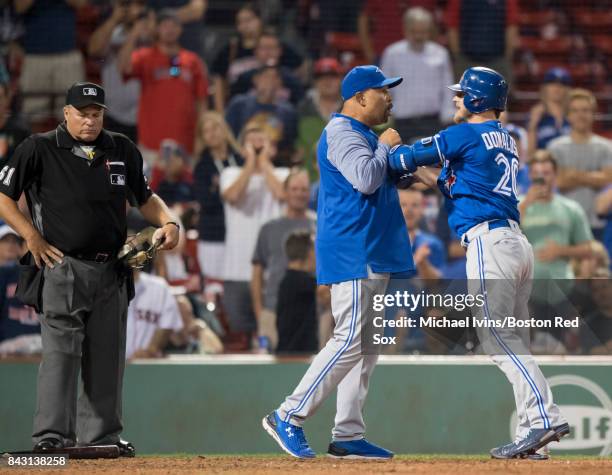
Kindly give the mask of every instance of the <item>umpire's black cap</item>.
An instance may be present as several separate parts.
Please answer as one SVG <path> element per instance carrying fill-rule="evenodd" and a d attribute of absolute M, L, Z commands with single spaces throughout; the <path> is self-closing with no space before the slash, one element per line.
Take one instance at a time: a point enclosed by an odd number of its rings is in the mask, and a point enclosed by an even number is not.
<path fill-rule="evenodd" d="M 96 105 L 106 109 L 105 102 L 105 91 L 100 85 L 89 82 L 76 82 L 68 90 L 66 96 L 66 105 L 71 105 L 76 108 L 79 109 L 92 105 Z"/>

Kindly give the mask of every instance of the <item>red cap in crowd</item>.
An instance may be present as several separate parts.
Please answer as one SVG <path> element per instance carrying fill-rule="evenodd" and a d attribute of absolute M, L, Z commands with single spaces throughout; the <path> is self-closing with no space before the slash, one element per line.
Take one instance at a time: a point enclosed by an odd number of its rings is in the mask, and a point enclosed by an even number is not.
<path fill-rule="evenodd" d="M 339 62 L 334 58 L 328 57 L 319 59 L 314 66 L 314 76 L 331 75 L 343 75 L 344 73 L 343 69 Z"/>

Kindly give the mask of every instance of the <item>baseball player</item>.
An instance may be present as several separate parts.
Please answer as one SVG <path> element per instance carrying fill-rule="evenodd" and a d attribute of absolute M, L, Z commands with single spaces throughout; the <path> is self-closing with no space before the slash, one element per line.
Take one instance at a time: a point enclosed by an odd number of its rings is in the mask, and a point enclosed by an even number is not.
<path fill-rule="evenodd" d="M 316 248 L 317 282 L 331 287 L 331 303 L 335 326 L 332 337 L 318 354 L 294 391 L 277 409 L 263 419 L 262 425 L 284 451 L 297 458 L 313 458 L 315 454 L 307 443 L 302 426 L 333 390 L 337 388 L 337 409 L 328 456 L 343 458 L 390 459 L 393 453 L 364 439 L 365 427 L 362 411 L 368 389 L 369 379 L 378 358 L 378 354 L 363 354 L 362 349 L 362 323 L 372 317 L 368 306 L 364 304 L 375 293 L 384 293 L 390 274 L 411 272 L 414 268 L 408 235 L 404 222 L 394 181 L 387 169 L 388 154 L 392 146 L 400 144 L 401 139 L 395 130 L 389 129 L 378 138 L 370 127 L 387 122 L 393 102 L 387 88 L 396 87 L 403 79 L 399 77 L 386 78 L 376 66 L 358 66 L 349 71 L 342 82 L 341 91 L 344 101 L 341 113 L 334 114 L 320 137 L 317 151 L 320 179 Z"/>
<path fill-rule="evenodd" d="M 470 292 L 484 295 L 485 305 L 479 309 L 481 319 L 501 321 L 505 317 L 528 318 L 528 303 L 533 275 L 533 254 L 531 246 L 520 230 L 516 182 L 519 161 L 516 143 L 497 119 L 506 106 L 508 87 L 504 78 L 494 70 L 482 67 L 474 67 L 465 71 L 459 83 L 448 87 L 456 93 L 453 100 L 457 109 L 454 118 L 455 125 L 411 146 L 403 145 L 395 148 L 389 156 L 389 167 L 397 173 L 415 173 L 415 178 L 431 186 L 436 183 L 445 196 L 450 225 L 467 249 L 466 268 Z M 495 458 L 548 458 L 535 452 L 550 442 L 569 434 L 569 426 L 554 403 L 548 383 L 515 328 L 495 328 L 490 326 L 479 330 L 479 337 L 483 347 L 505 374 L 513 387 L 519 422 L 514 442 L 492 449 L 490 453 Z M 417 167 L 435 164 L 443 166 L 439 176 L 430 169 Z"/>

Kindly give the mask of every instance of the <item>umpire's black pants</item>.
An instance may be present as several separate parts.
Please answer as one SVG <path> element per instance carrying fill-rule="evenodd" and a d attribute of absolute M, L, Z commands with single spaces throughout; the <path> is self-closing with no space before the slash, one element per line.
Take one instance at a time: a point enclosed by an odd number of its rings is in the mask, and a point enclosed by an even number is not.
<path fill-rule="evenodd" d="M 125 284 L 116 271 L 116 261 L 101 263 L 80 260 L 66 256 L 61 264 L 44 269 L 43 304 L 43 313 L 40 317 L 43 352 L 38 377 L 37 408 L 34 418 L 33 438 L 34 444 L 47 437 L 59 438 L 66 445 L 112 444 L 117 442 L 122 429 L 122 383 L 125 364 L 125 345 L 128 301 Z M 82 387 L 77 402 L 77 389 L 79 368 L 81 372 Z"/>

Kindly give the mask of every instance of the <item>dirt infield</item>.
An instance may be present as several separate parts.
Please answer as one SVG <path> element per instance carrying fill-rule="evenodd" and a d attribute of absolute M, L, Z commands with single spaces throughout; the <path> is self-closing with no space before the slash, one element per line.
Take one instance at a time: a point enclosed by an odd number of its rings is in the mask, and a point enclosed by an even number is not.
<path fill-rule="evenodd" d="M 496 461 L 481 457 L 423 456 L 400 456 L 389 462 L 340 461 L 322 457 L 309 461 L 294 460 L 284 456 L 178 456 L 174 457 L 155 456 L 130 459 L 100 460 L 71 460 L 68 468 L 60 470 L 41 469 L 35 470 L 28 468 L 27 473 L 56 474 L 60 475 L 73 474 L 98 474 L 102 473 L 123 474 L 232 474 L 249 475 L 280 474 L 321 475 L 325 474 L 342 475 L 383 474 L 416 474 L 455 475 L 464 473 L 477 474 L 529 474 L 572 473 L 609 475 L 612 471 L 612 458 L 567 458 L 559 457 L 543 462 L 523 460 L 509 461 Z M 25 469 L 3 469 L 1 473 L 24 473 Z"/>

